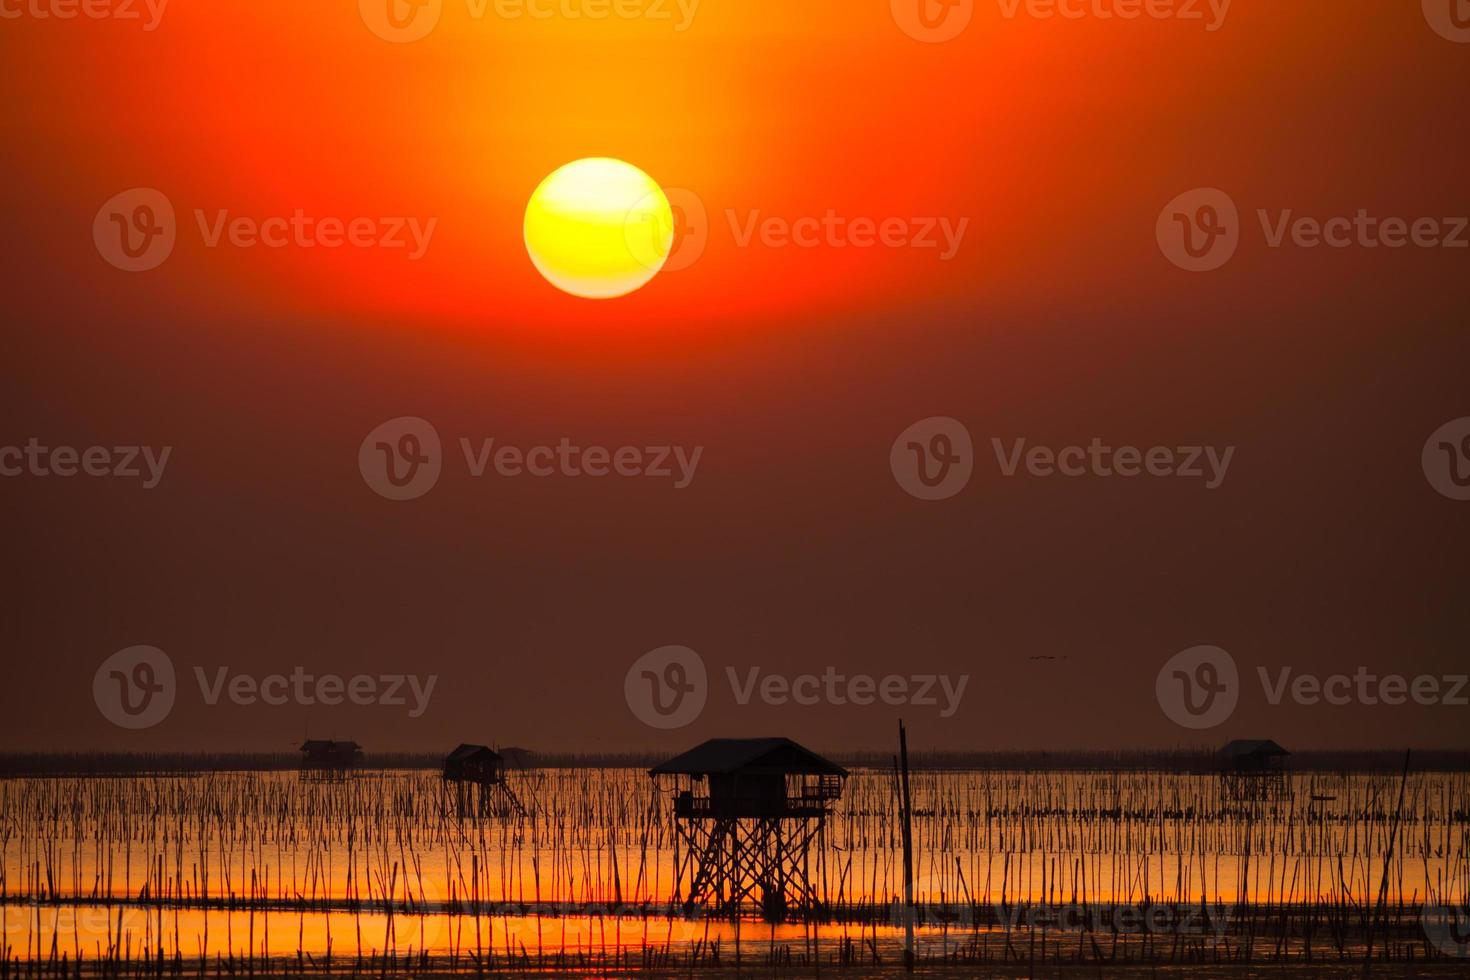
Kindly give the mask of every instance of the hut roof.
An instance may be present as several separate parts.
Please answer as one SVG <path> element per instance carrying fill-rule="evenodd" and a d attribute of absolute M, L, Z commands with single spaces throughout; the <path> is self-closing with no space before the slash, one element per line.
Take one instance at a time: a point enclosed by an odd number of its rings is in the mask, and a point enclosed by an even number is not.
<path fill-rule="evenodd" d="M 447 756 L 446 761 L 451 762 L 467 761 L 479 757 L 488 757 L 497 760 L 501 758 L 499 753 L 484 745 L 464 743 L 460 745 Z"/>
<path fill-rule="evenodd" d="M 535 753 L 528 749 L 516 746 L 509 746 L 500 750 L 500 754 L 505 763 L 524 767 L 533 760 Z"/>
<path fill-rule="evenodd" d="M 1223 757 L 1236 759 L 1246 757 L 1255 756 L 1278 757 L 1292 754 L 1274 741 L 1269 739 L 1237 739 L 1228 743 L 1220 749 L 1219 754 Z"/>
<path fill-rule="evenodd" d="M 651 769 L 649 775 L 687 775 L 696 776 L 737 773 L 807 775 L 848 775 L 846 770 L 788 739 L 787 738 L 711 739 Z"/>
<path fill-rule="evenodd" d="M 318 739 L 307 739 L 300 747 L 300 751 L 331 750 L 360 750 L 361 746 L 354 741 L 337 741 Z"/>

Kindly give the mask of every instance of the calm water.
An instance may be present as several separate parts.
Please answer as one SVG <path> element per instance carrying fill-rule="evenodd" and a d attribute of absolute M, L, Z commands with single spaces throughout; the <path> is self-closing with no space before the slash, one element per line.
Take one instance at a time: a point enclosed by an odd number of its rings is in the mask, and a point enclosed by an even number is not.
<path fill-rule="evenodd" d="M 514 788 L 527 814 L 466 814 L 432 772 L 367 773 L 344 783 L 308 782 L 291 773 L 85 779 L 21 779 L 0 782 L 5 941 L 15 959 L 159 949 L 169 956 L 355 956 L 428 951 L 439 957 L 639 956 L 706 945 L 786 945 L 809 954 L 814 936 L 803 926 L 768 927 L 753 916 L 740 924 L 670 913 L 679 843 L 669 795 L 638 770 L 553 770 L 516 774 Z M 1174 903 L 1222 911 L 1238 903 L 1363 903 L 1378 896 L 1399 798 L 1396 775 L 1294 776 L 1276 799 L 1241 799 L 1214 777 L 1150 773 L 1058 774 L 955 772 L 914 775 L 915 867 L 921 944 L 941 956 L 967 934 L 1003 935 L 1017 928 L 1018 901 L 1072 908 L 1071 921 L 1039 920 L 1053 934 L 1085 920 L 1108 932 L 1114 916 Z M 834 921 L 819 932 L 828 957 L 849 943 L 891 953 L 898 938 L 901 848 L 891 773 L 855 772 L 805 867 Z M 1470 779 L 1463 774 L 1410 776 L 1387 880 L 1389 905 L 1466 901 L 1470 871 Z M 1159 928 L 1216 937 L 1230 926 L 1208 916 Z"/>

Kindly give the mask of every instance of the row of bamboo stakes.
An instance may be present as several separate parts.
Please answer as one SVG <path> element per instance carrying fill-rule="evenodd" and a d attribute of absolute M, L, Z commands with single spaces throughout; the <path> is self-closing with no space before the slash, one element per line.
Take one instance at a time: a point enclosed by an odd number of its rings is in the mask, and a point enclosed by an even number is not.
<path fill-rule="evenodd" d="M 466 970 L 677 968 L 733 962 L 854 965 L 901 961 L 908 947 L 918 962 L 1092 961 L 1168 963 L 1347 958 L 1442 959 L 1456 953 L 1421 923 L 1423 908 L 1464 908 L 1470 900 L 1470 777 L 1463 773 L 1294 775 L 1280 798 L 1242 799 L 1217 777 L 1156 772 L 908 772 L 909 807 L 897 773 L 876 769 L 854 772 L 812 855 L 825 922 L 771 930 L 761 954 L 740 942 L 740 924 L 685 918 L 678 909 L 671 800 L 640 770 L 565 769 L 525 772 L 516 787 L 527 814 L 466 815 L 435 774 L 420 771 L 367 774 L 339 782 L 312 782 L 284 773 L 0 780 L 0 908 L 6 924 L 0 978 L 40 971 L 232 970 L 265 962 L 311 970 L 381 969 L 404 960 Z M 918 938 L 906 945 L 905 877 L 909 877 Z M 1128 918 L 1194 923 L 1142 932 Z M 1055 920 L 1070 908 L 1091 927 L 1066 928 Z"/>

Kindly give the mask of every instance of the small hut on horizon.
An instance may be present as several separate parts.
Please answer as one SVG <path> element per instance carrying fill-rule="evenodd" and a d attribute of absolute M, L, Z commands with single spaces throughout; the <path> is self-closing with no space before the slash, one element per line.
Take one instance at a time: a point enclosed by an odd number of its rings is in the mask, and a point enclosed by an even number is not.
<path fill-rule="evenodd" d="M 1235 800 L 1256 802 L 1290 797 L 1291 789 L 1284 766 L 1284 760 L 1292 754 L 1272 739 L 1237 739 L 1225 744 L 1218 753 L 1220 777 L 1224 791 Z"/>
<path fill-rule="evenodd" d="M 462 818 L 476 812 L 482 817 L 492 812 L 492 797 L 498 795 L 503 798 L 502 810 L 525 815 L 525 809 L 507 782 L 505 773 L 506 763 L 502 755 L 484 744 L 462 743 L 445 757 L 441 776 L 446 785 L 455 784 L 457 810 Z"/>
<path fill-rule="evenodd" d="M 443 768 L 443 778 L 449 781 L 478 783 L 484 785 L 498 784 L 504 777 L 504 761 L 501 755 L 486 745 L 462 743 L 445 758 Z"/>
<path fill-rule="evenodd" d="M 499 750 L 505 768 L 525 769 L 534 766 L 536 753 L 529 749 L 517 746 L 507 746 Z"/>
<path fill-rule="evenodd" d="M 1285 759 L 1292 754 L 1272 739 L 1237 739 L 1229 742 L 1219 750 L 1218 755 L 1223 765 L 1235 772 L 1247 773 L 1277 771 L 1283 768 Z"/>
<path fill-rule="evenodd" d="M 363 751 L 360 745 L 354 741 L 341 741 L 317 739 L 306 739 L 299 748 L 302 755 L 302 772 L 305 777 L 323 779 L 345 779 L 348 773 L 362 764 Z"/>

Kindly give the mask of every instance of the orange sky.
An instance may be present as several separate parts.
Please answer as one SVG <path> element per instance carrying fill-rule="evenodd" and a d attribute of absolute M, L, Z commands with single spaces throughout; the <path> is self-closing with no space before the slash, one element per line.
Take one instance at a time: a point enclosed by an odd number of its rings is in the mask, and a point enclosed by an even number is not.
<path fill-rule="evenodd" d="M 664 18 L 510 19 L 448 0 L 433 31 L 416 43 L 390 44 L 371 32 L 353 3 L 188 4 L 174 0 L 151 33 L 135 22 L 23 19 L 7 24 L 7 57 L 17 78 L 45 83 L 46 99 L 12 101 L 3 112 L 25 148 L 12 164 L 27 186 L 14 205 L 75 223 L 127 186 L 155 186 L 175 202 L 185 232 L 175 261 L 148 280 L 98 276 L 109 300 L 127 302 L 144 289 L 192 312 L 229 296 L 231 305 L 286 314 L 380 316 L 481 332 L 673 327 L 698 314 L 749 330 L 752 316 L 784 318 L 809 309 L 947 299 L 1015 304 L 1111 289 L 1123 273 L 1138 286 L 1179 289 L 1179 278 L 1153 260 L 1152 217 L 1162 203 L 1189 186 L 1218 185 L 1265 207 L 1288 201 L 1303 212 L 1361 206 L 1411 209 L 1457 178 L 1454 153 L 1386 154 L 1395 136 L 1429 149 L 1449 138 L 1454 123 L 1394 109 L 1395 93 L 1447 92 L 1463 79 L 1464 51 L 1431 33 L 1418 10 L 1356 18 L 1338 3 L 1233 3 L 1219 31 L 1192 20 L 1004 17 L 999 2 L 980 4 L 967 31 L 946 44 L 920 44 L 898 28 L 885 3 L 702 0 L 687 19 L 672 0 L 636 0 Z M 531 189 L 559 164 L 587 155 L 618 156 L 701 198 L 709 213 L 710 246 L 697 265 L 626 302 L 596 310 L 548 291 L 524 258 L 519 219 Z M 387 250 L 205 250 L 193 211 L 264 217 L 299 209 L 315 217 L 412 216 L 438 219 L 430 249 L 418 263 Z M 969 218 L 969 229 L 953 263 L 923 249 L 739 249 L 731 226 L 757 213 L 794 219 L 831 210 L 845 218 Z M 92 259 L 56 221 L 39 233 L 52 258 L 91 271 Z"/>
<path fill-rule="evenodd" d="M 937 741 L 965 745 L 1056 708 L 1054 680 L 1037 683 L 1026 655 L 1066 650 L 1088 666 L 1062 685 L 1067 704 L 1113 684 L 1127 720 L 1077 716 L 1011 742 L 1164 744 L 1182 737 L 1151 706 L 1152 671 L 1167 654 L 1202 641 L 1282 656 L 1463 663 L 1465 628 L 1454 588 L 1466 518 L 1426 491 L 1416 463 L 1424 435 L 1465 409 L 1465 250 L 1270 249 L 1255 214 L 1422 216 L 1470 214 L 1463 98 L 1470 48 L 1432 31 L 1418 3 L 1234 0 L 1220 28 L 1169 18 L 1036 17 L 977 1 L 970 26 L 951 42 L 924 44 L 901 30 L 886 0 L 702 0 L 684 31 L 673 18 L 507 18 L 446 0 L 433 32 L 410 44 L 375 36 L 354 0 L 170 0 L 155 31 L 134 21 L 36 18 L 32 0 L 0 0 L 10 97 L 0 107 L 4 266 L 16 380 L 0 402 L 18 440 L 134 439 L 179 445 L 173 496 L 94 498 L 88 485 L 3 483 L 10 532 L 34 562 L 18 644 L 41 664 L 54 700 L 0 693 L 0 708 L 33 726 L 27 738 L 61 740 L 57 717 L 92 714 L 84 681 L 104 655 L 135 641 L 213 651 L 198 662 L 245 662 L 270 647 L 284 665 L 323 649 L 388 663 L 407 644 L 443 673 L 500 661 L 521 690 L 546 690 L 553 649 L 598 680 L 554 703 L 575 706 L 571 730 L 543 733 L 547 702 L 508 698 L 507 724 L 550 747 L 609 732 L 621 744 L 650 744 L 615 694 L 627 661 L 663 643 L 688 643 L 726 664 L 801 658 L 826 647 L 870 666 L 916 642 L 942 667 L 979 663 L 992 674 L 981 712 L 930 730 Z M 524 202 L 543 177 L 571 159 L 621 157 L 705 203 L 709 244 L 698 261 L 621 300 L 598 304 L 560 294 L 536 274 L 520 241 Z M 988 485 L 947 510 L 914 510 L 885 470 L 889 443 L 914 420 L 942 413 L 986 435 L 1239 443 L 1239 482 L 1204 503 L 1166 488 Z M 655 439 L 707 445 L 708 482 L 672 501 L 622 486 L 447 485 L 430 505 L 384 510 L 352 468 L 358 441 L 384 418 L 423 414 L 449 433 L 534 441 Z M 314 218 L 400 217 L 435 223 L 427 249 L 207 247 L 194 213 L 267 218 L 300 210 Z M 968 222 L 958 249 L 740 246 L 730 223 L 831 213 L 850 219 Z M 1243 215 L 1239 254 L 1210 275 L 1175 269 L 1154 240 L 1163 204 L 1197 186 L 1225 189 Z M 136 186 L 160 190 L 178 212 L 178 245 L 157 270 L 126 274 L 103 261 L 90 232 L 104 201 Z M 384 733 L 358 719 L 363 741 L 459 742 L 479 674 L 445 685 L 445 715 L 430 729 Z M 207 728 L 231 746 L 257 737 L 259 719 L 201 715 L 149 734 L 160 745 Z M 864 740 L 866 717 L 792 718 L 755 719 L 798 736 Z M 1357 744 L 1362 724 L 1306 716 L 1295 734 Z M 1463 729 L 1439 713 L 1419 719 L 1426 741 L 1452 741 Z M 86 743 L 116 734 L 103 725 L 63 736 Z"/>

